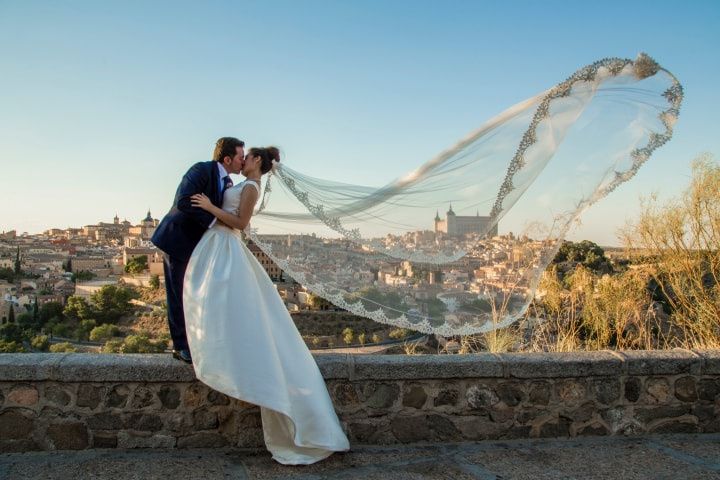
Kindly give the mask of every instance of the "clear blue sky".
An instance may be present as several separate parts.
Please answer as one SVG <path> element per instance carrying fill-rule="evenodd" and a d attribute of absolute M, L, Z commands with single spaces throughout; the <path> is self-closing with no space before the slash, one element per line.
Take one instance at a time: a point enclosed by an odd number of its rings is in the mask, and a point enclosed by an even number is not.
<path fill-rule="evenodd" d="M 636 177 L 584 214 L 584 225 L 572 236 L 614 245 L 616 228 L 636 214 L 639 197 L 658 191 L 662 197 L 678 193 L 687 183 L 692 158 L 706 150 L 720 155 L 720 3 L 716 1 L 607 1 L 595 3 L 562 1 L 355 1 L 101 2 L 79 1 L 47 2 L 0 0 L 0 161 L 0 230 L 39 231 L 111 220 L 115 213 L 136 223 L 149 207 L 158 219 L 168 210 L 179 178 L 191 163 L 209 159 L 214 141 L 218 136 L 235 135 L 253 145 L 278 144 L 293 167 L 312 175 L 378 186 L 416 167 L 500 111 L 555 84 L 585 64 L 607 56 L 634 58 L 639 51 L 646 51 L 677 76 L 686 87 L 686 99 L 673 141 L 658 151 Z"/>

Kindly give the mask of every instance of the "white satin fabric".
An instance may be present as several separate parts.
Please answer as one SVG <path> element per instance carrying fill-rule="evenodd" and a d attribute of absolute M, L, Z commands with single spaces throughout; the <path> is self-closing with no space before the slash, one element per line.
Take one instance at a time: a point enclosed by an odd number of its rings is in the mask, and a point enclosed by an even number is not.
<path fill-rule="evenodd" d="M 323 378 L 312 356 L 271 280 L 246 245 L 241 232 L 217 223 L 206 232 L 193 252 L 186 273 L 183 294 L 187 336 L 197 378 L 213 389 L 260 407 L 265 443 L 273 458 L 281 464 L 312 464 L 336 452 L 349 450 L 349 441 L 340 424 Z M 223 210 L 236 213 L 242 189 L 249 185 L 260 188 L 255 182 L 247 180 L 225 191 Z"/>

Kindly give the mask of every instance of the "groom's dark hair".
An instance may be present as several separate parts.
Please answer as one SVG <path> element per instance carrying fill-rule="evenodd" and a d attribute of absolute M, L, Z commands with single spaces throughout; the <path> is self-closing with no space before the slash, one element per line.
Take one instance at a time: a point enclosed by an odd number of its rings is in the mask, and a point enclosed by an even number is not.
<path fill-rule="evenodd" d="M 227 156 L 234 157 L 236 153 L 236 148 L 245 146 L 244 142 L 234 137 L 222 137 L 217 140 L 213 154 L 213 160 L 218 162 L 222 162 L 223 158 Z"/>

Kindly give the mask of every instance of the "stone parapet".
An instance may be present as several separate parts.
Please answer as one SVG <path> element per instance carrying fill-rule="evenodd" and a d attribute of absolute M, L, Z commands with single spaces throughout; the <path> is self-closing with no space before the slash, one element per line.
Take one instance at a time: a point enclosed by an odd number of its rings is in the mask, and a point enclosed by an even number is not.
<path fill-rule="evenodd" d="M 351 444 L 384 444 L 593 435 L 638 435 L 647 433 L 720 432 L 720 350 L 693 351 L 679 349 L 668 351 L 476 354 L 462 355 L 373 355 L 314 354 Z M 0 452 L 66 449 L 179 447 L 264 446 L 259 407 L 218 393 L 195 379 L 193 368 L 166 355 L 40 354 L 0 354 Z"/>

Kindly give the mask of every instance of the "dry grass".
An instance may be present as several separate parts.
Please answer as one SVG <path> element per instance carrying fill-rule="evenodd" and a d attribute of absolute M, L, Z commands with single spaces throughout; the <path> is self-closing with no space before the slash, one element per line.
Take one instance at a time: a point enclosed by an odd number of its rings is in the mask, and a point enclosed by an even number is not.
<path fill-rule="evenodd" d="M 522 324 L 478 335 L 461 337 L 459 353 L 519 351 L 538 351 L 561 352 L 584 350 L 617 349 L 720 348 L 720 168 L 708 154 L 694 160 L 691 184 L 681 197 L 660 205 L 656 197 L 643 200 L 639 219 L 622 229 L 621 236 L 627 249 L 646 252 L 645 261 L 617 274 L 600 276 L 579 265 L 569 277 L 562 280 L 552 265 L 544 274 L 539 287 L 542 298 L 533 302 L 528 309 L 525 320 L 541 318 L 542 322 L 536 325 Z M 493 309 L 493 319 L 501 318 L 508 305 L 502 304 Z"/>

